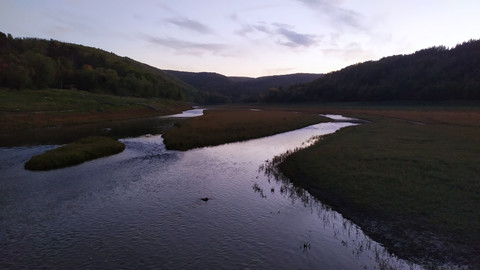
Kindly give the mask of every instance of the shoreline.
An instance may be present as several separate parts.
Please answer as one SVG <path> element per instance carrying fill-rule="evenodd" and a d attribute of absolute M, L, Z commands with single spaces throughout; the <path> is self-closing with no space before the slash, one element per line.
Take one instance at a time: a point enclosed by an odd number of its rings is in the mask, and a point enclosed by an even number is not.
<path fill-rule="evenodd" d="M 382 244 L 388 251 L 402 259 L 410 260 L 420 265 L 434 266 L 438 267 L 437 262 L 444 266 L 468 267 L 473 262 L 476 266 L 480 263 L 478 260 L 469 263 L 469 259 L 474 258 L 479 252 L 466 245 L 456 243 L 457 236 L 448 236 L 426 230 L 415 230 L 415 225 L 407 222 L 405 218 L 400 218 L 393 220 L 386 218 L 379 213 L 362 211 L 352 205 L 345 199 L 334 195 L 325 190 L 320 190 L 308 185 L 309 180 L 305 178 L 298 180 L 302 177 L 295 177 L 291 175 L 282 167 L 281 171 L 293 184 L 302 188 L 309 192 L 312 196 L 341 214 L 345 218 L 351 221 L 362 229 L 363 232 L 375 241 Z"/>
<path fill-rule="evenodd" d="M 294 153 L 286 157 L 277 167 L 293 184 L 305 189 L 314 197 L 327 204 L 357 225 L 374 240 L 385 245 L 389 251 L 402 258 L 411 260 L 417 263 L 429 266 L 438 262 L 449 267 L 453 265 L 460 267 L 478 267 L 480 263 L 478 256 L 480 250 L 480 246 L 475 240 L 480 238 L 475 229 L 470 229 L 470 234 L 449 225 L 441 224 L 437 226 L 435 221 L 430 221 L 436 213 L 430 212 L 416 216 L 401 211 L 389 213 L 382 211 L 384 206 L 381 199 L 376 204 L 382 206 L 380 211 L 360 199 L 342 192 L 342 182 L 345 177 L 339 175 L 349 174 L 349 170 L 341 158 L 343 153 L 337 156 L 333 155 L 327 146 L 323 148 L 318 146 L 330 144 L 341 145 L 350 139 L 352 135 L 360 131 L 355 126 L 327 135 L 325 139 L 312 146 Z M 322 155 L 331 155 L 333 156 L 317 165 L 307 164 L 306 160 L 311 160 Z M 339 172 L 329 174 L 322 168 L 317 166 L 331 166 L 341 168 Z M 328 178 L 333 177 L 339 183 L 332 186 L 331 182 L 317 179 L 322 173 Z M 359 150 L 359 152 L 352 151 L 347 153 L 354 153 L 353 158 L 357 159 L 366 154 Z M 319 175 L 312 172 L 312 167 L 322 171 Z M 364 173 L 368 173 L 368 169 L 364 167 L 357 167 Z M 462 202 L 458 202 L 452 207 L 459 207 Z M 364 195 L 363 191 L 358 190 L 357 193 Z M 344 185 L 352 185 L 347 180 Z M 373 128 L 364 127 L 363 131 Z M 458 219 L 464 218 L 460 213 Z M 341 148 L 335 151 L 343 152 Z M 393 201 L 395 197 L 387 198 Z M 375 143 L 384 143 L 382 140 Z M 346 145 L 347 149 L 352 145 Z M 346 162 L 352 161 L 348 158 Z M 402 189 L 399 185 L 397 188 Z"/>

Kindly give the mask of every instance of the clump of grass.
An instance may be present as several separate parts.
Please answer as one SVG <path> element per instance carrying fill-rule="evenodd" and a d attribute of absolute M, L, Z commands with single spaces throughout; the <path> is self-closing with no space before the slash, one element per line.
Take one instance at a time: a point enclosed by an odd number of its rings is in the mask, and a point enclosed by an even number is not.
<path fill-rule="evenodd" d="M 54 149 L 33 157 L 25 164 L 25 169 L 32 170 L 50 170 L 77 165 L 90 160 L 119 153 L 125 149 L 125 145 L 117 140 L 109 137 L 95 136 L 91 136 L 79 140 L 73 143 Z"/>
<path fill-rule="evenodd" d="M 318 123 L 328 121 L 328 119 L 317 115 L 297 113 L 282 111 L 258 111 L 236 110 L 207 110 L 203 116 L 189 119 L 176 126 L 176 128 L 169 130 L 163 136 L 167 149 L 176 150 L 187 150 L 200 147 L 220 145 L 225 143 L 241 141 L 268 136 L 304 127 Z"/>

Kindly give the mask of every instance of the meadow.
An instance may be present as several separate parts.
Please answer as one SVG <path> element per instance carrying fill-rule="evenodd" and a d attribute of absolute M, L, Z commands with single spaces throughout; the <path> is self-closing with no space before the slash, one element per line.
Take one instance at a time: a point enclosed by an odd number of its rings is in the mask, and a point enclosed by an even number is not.
<path fill-rule="evenodd" d="M 42 171 L 62 168 L 65 167 L 77 165 L 87 161 L 119 153 L 125 149 L 125 145 L 114 138 L 97 136 L 92 136 L 81 139 L 73 143 L 65 145 L 60 147 L 35 156 L 25 163 L 25 169 L 37 171 L 42 170 Z"/>
<path fill-rule="evenodd" d="M 2 131 L 12 131 L 80 124 L 89 123 L 110 121 L 151 116 L 173 114 L 189 109 L 192 107 L 184 102 L 157 98 L 150 98 L 124 97 L 74 90 L 49 89 L 37 90 L 16 90 L 0 89 L 0 126 Z"/>
<path fill-rule="evenodd" d="M 287 157 L 280 165 L 280 170 L 292 180 L 296 185 L 304 187 L 317 197 L 337 209 L 345 216 L 351 219 L 372 236 L 388 246 L 392 252 L 417 256 L 424 255 L 468 264 L 472 262 L 479 263 L 480 245 L 480 157 L 480 114 L 478 110 L 425 109 L 409 110 L 368 108 L 360 109 L 331 108 L 323 111 L 330 113 L 342 113 L 347 116 L 356 117 L 371 121 L 371 123 L 347 128 L 326 136 L 313 146 L 299 151 Z"/>
<path fill-rule="evenodd" d="M 329 120 L 327 118 L 314 114 L 279 111 L 254 111 L 253 110 L 207 110 L 203 116 L 186 120 L 176 124 L 177 128 L 169 129 L 163 137 L 167 149 L 184 151 L 195 148 L 218 145 L 233 142 L 241 141 L 268 136 L 304 127 Z"/>

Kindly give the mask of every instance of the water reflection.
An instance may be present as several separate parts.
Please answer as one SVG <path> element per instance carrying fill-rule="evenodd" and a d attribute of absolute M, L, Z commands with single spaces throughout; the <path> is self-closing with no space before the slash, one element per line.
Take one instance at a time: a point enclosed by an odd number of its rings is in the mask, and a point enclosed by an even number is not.
<path fill-rule="evenodd" d="M 203 115 L 203 111 L 206 109 L 201 109 L 198 108 L 190 110 L 180 113 L 182 114 L 177 114 L 165 116 L 162 117 L 164 118 L 186 118 L 195 117 Z"/>
<path fill-rule="evenodd" d="M 355 121 L 358 119 L 353 118 L 345 117 L 341 115 L 325 114 L 319 114 L 322 116 L 329 118 L 333 120 L 342 121 Z"/>
<path fill-rule="evenodd" d="M 0 188 L 0 268 L 38 269 L 42 268 L 135 269 L 142 268 L 167 269 L 388 269 L 386 265 L 402 269 L 417 268 L 391 256 L 379 245 L 363 234 L 359 228 L 284 179 L 270 176 L 258 171 L 259 166 L 290 149 L 299 147 L 312 136 L 327 134 L 352 124 L 346 123 L 323 123 L 298 130 L 259 139 L 181 152 L 166 150 L 160 135 L 121 139 L 127 148 L 120 154 L 87 162 L 77 166 L 44 172 L 24 171 L 23 164 L 32 156 L 56 146 L 43 146 L 12 148 L 0 148 L 0 169 L 2 176 Z"/>

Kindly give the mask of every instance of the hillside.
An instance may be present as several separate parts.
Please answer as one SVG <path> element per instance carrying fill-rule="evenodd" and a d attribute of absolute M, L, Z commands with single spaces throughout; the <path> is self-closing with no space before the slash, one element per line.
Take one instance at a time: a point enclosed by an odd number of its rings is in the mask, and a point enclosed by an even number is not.
<path fill-rule="evenodd" d="M 271 89 L 264 99 L 269 102 L 308 101 L 316 100 L 321 101 L 374 101 L 397 100 L 423 100 L 427 101 L 440 100 L 480 100 L 480 40 L 470 40 L 449 49 L 443 46 L 438 46 L 424 49 L 408 55 L 397 55 L 383 58 L 377 61 L 369 61 L 349 66 L 341 70 L 329 73 L 320 78 L 309 83 L 293 85 L 287 89 Z"/>
<path fill-rule="evenodd" d="M 197 91 L 189 85 L 173 77 L 158 69 L 125 57 L 121 57 L 111 53 L 95 48 L 52 40 L 47 40 L 32 38 L 15 38 L 0 32 L 0 87 L 11 89 L 38 89 L 51 88 L 68 89 L 72 88 L 91 92 L 111 94 L 121 96 L 152 97 L 166 98 L 177 100 L 192 100 Z"/>
<path fill-rule="evenodd" d="M 191 85 L 200 91 L 198 102 L 216 103 L 237 102 L 254 102 L 260 100 L 262 95 L 266 93 L 271 88 L 287 88 L 293 84 L 310 82 L 322 76 L 322 74 L 307 74 L 303 73 L 252 78 L 246 77 L 228 77 L 217 73 L 203 72 L 198 73 L 169 70 L 165 70 L 165 72 Z"/>

